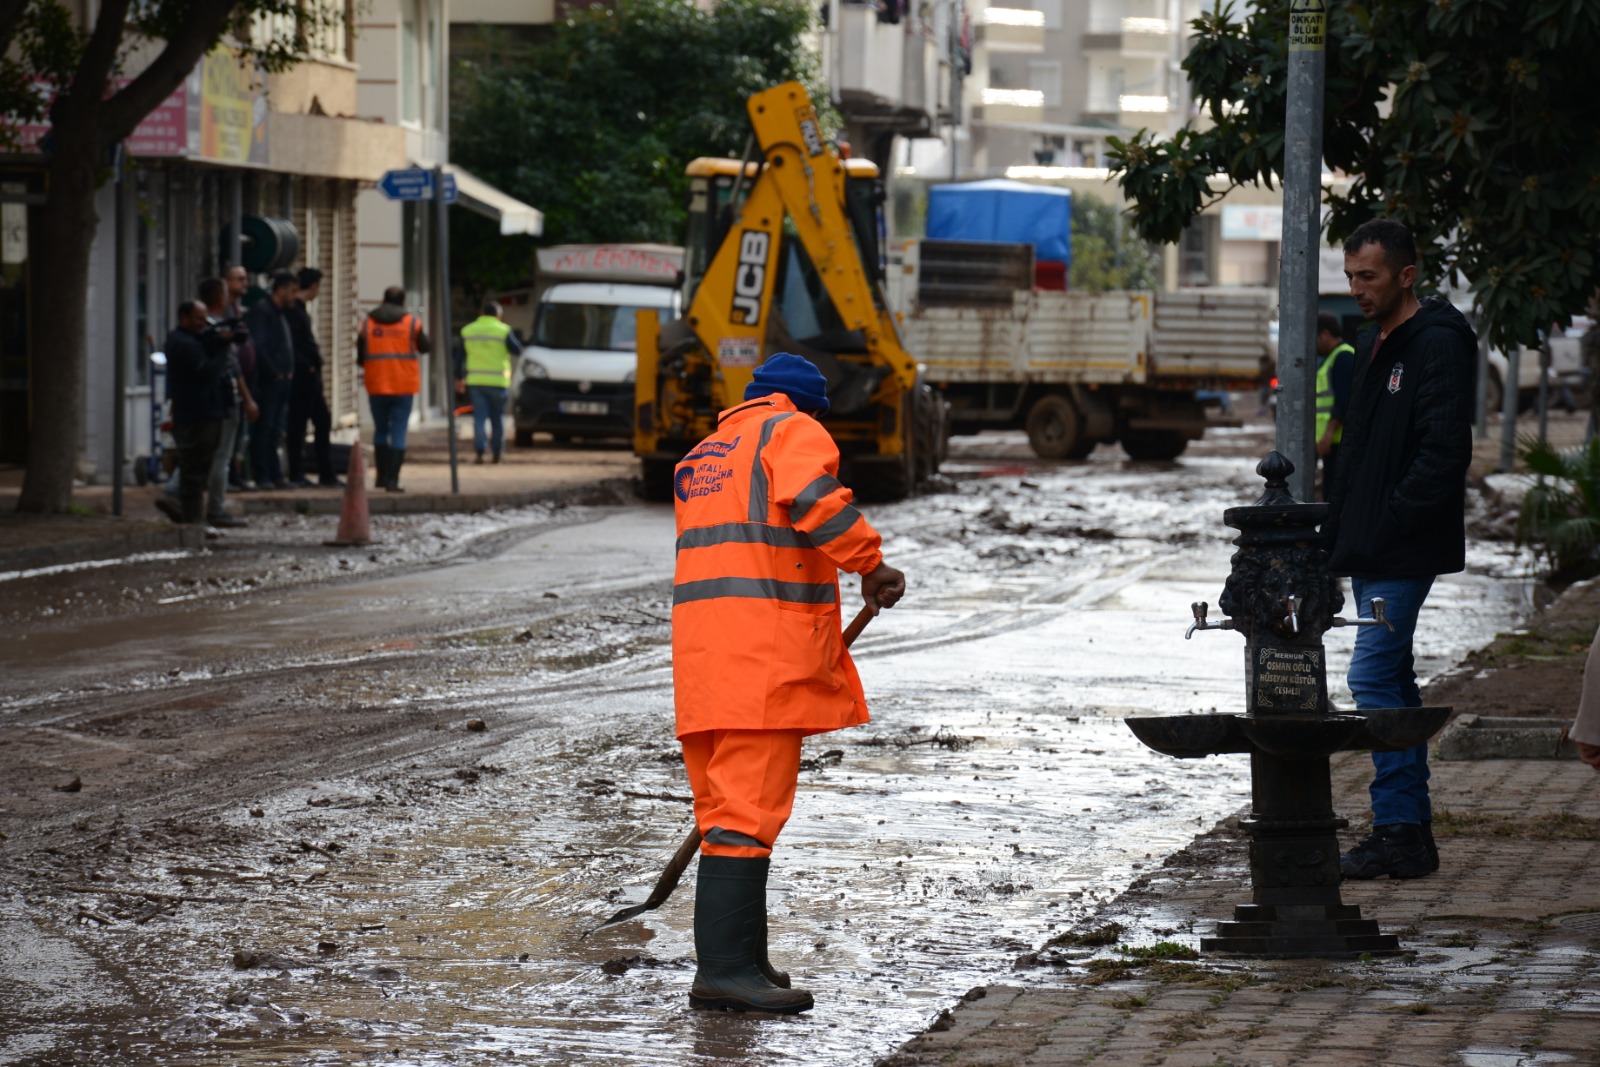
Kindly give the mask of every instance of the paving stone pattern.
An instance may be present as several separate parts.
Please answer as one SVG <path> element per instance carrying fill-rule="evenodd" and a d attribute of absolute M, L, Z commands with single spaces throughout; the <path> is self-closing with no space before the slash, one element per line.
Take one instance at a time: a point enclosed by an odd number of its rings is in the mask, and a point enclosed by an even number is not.
<path fill-rule="evenodd" d="M 1167 1067 L 1334 1065 L 1525 1067 L 1548 1064 L 1600 1064 L 1600 923 L 1582 917 L 1600 911 L 1600 776 L 1577 761 L 1496 760 L 1433 765 L 1433 790 L 1443 870 L 1425 879 L 1344 884 L 1344 899 L 1402 938 L 1403 956 L 1350 961 L 1197 959 L 1145 963 L 1126 954 L 1128 948 L 1172 942 L 1191 947 L 1248 895 L 1243 836 L 1226 823 L 1139 880 L 1081 931 L 1113 921 L 1123 925 L 1119 946 L 1077 951 L 1044 949 L 1018 966 L 1017 983 L 975 990 L 880 1067 L 940 1065 L 1163 1065 Z M 1367 756 L 1352 754 L 1334 765 L 1336 808 L 1351 817 L 1366 810 Z"/>

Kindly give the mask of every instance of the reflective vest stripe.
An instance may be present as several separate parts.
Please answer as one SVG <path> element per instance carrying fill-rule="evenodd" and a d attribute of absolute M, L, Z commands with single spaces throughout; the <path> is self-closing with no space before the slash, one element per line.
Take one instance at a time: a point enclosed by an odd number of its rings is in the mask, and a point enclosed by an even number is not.
<path fill-rule="evenodd" d="M 720 598 L 750 598 L 812 604 L 834 604 L 838 602 L 836 583 L 812 583 L 786 582 L 768 578 L 741 578 L 707 579 L 682 583 L 674 586 L 673 605 Z"/>
<path fill-rule="evenodd" d="M 790 521 L 798 523 L 813 506 L 826 496 L 843 487 L 838 479 L 830 475 L 823 475 L 812 482 L 799 492 L 790 508 Z"/>
<path fill-rule="evenodd" d="M 708 843 L 721 845 L 762 848 L 764 849 L 772 847 L 767 843 L 763 842 L 750 835 L 737 831 L 728 830 L 719 826 L 714 826 L 704 834 L 704 840 Z"/>
<path fill-rule="evenodd" d="M 677 540 L 678 551 L 733 543 L 762 544 L 785 548 L 813 548 L 814 544 L 811 538 L 801 531 L 759 523 L 742 523 L 732 522 L 686 530 Z"/>
<path fill-rule="evenodd" d="M 835 515 L 819 526 L 810 536 L 814 544 L 821 545 L 831 542 L 850 530 L 862 517 L 860 512 L 852 505 L 847 504 Z"/>
<path fill-rule="evenodd" d="M 792 416 L 794 412 L 784 412 L 772 416 L 763 422 L 757 446 L 752 461 L 748 516 L 750 522 L 765 523 L 768 517 L 769 505 L 769 485 L 761 459 L 762 452 L 768 444 L 778 423 Z"/>

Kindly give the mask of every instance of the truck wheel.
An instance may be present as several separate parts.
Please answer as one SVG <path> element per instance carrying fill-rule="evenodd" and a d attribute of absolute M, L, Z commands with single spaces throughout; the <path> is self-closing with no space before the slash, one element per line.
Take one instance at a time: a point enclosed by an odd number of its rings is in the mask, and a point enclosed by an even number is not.
<path fill-rule="evenodd" d="M 1038 457 L 1048 459 L 1083 458 L 1094 446 L 1093 440 L 1085 441 L 1081 416 L 1070 400 L 1058 394 L 1048 394 L 1038 399 L 1029 410 L 1025 426 L 1030 445 Z"/>
<path fill-rule="evenodd" d="M 638 494 L 645 500 L 655 502 L 670 502 L 673 498 L 673 480 L 676 463 L 671 460 L 643 458 L 641 462 L 641 472 L 638 487 Z"/>
<path fill-rule="evenodd" d="M 516 447 L 523 448 L 531 448 L 534 444 L 534 431 L 530 429 L 525 429 L 518 427 L 514 429 L 514 443 Z"/>
<path fill-rule="evenodd" d="M 1125 431 L 1120 437 L 1122 448 L 1131 459 L 1146 461 L 1164 461 L 1176 459 L 1187 449 L 1188 441 L 1180 432 L 1168 430 L 1146 430 L 1142 431 Z"/>

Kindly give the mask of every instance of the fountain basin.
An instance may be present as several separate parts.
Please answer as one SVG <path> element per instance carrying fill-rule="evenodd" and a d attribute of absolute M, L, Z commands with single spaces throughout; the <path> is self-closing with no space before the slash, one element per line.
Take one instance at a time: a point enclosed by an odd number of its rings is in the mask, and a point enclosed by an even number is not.
<path fill-rule="evenodd" d="M 1426 742 L 1443 727 L 1452 709 L 1440 707 L 1359 710 L 1327 716 L 1249 716 L 1233 713 L 1215 713 L 1129 717 L 1124 720 L 1141 742 L 1158 752 L 1178 758 L 1200 758 L 1208 755 L 1265 752 L 1291 759 L 1317 758 L 1340 750 L 1398 751 Z"/>

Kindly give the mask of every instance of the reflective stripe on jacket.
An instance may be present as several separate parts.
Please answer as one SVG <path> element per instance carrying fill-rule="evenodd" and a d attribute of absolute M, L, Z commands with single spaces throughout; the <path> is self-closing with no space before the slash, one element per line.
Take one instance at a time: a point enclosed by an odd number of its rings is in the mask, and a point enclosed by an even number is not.
<path fill-rule="evenodd" d="M 512 356 L 506 341 L 512 329 L 502 321 L 491 316 L 482 316 L 462 329 L 461 334 L 465 355 L 465 368 L 464 381 L 469 386 L 483 386 L 509 388 L 512 376 Z"/>
<path fill-rule="evenodd" d="M 1341 355 L 1348 353 L 1353 356 L 1354 348 L 1346 343 L 1340 343 L 1323 359 L 1318 368 L 1315 381 L 1316 395 L 1314 440 L 1320 441 L 1332 417 L 1336 399 L 1332 383 L 1332 369 Z M 1332 444 L 1339 444 L 1343 435 L 1343 425 L 1333 433 Z"/>
<path fill-rule="evenodd" d="M 673 603 L 673 663 L 678 736 L 712 729 L 797 729 L 815 733 L 866 723 L 869 714 L 856 669 L 842 644 L 839 569 L 864 574 L 882 562 L 881 538 L 851 503 L 853 493 L 838 482 L 839 452 L 825 429 L 780 393 L 723 411 L 717 429 L 678 464 L 673 477 L 678 538 Z"/>
<path fill-rule="evenodd" d="M 393 324 L 378 322 L 370 316 L 363 321 L 361 332 L 365 354 L 362 366 L 366 390 L 369 395 L 414 395 L 420 393 L 421 383 L 417 336 L 421 328 L 420 319 L 412 313 L 407 313 Z"/>

